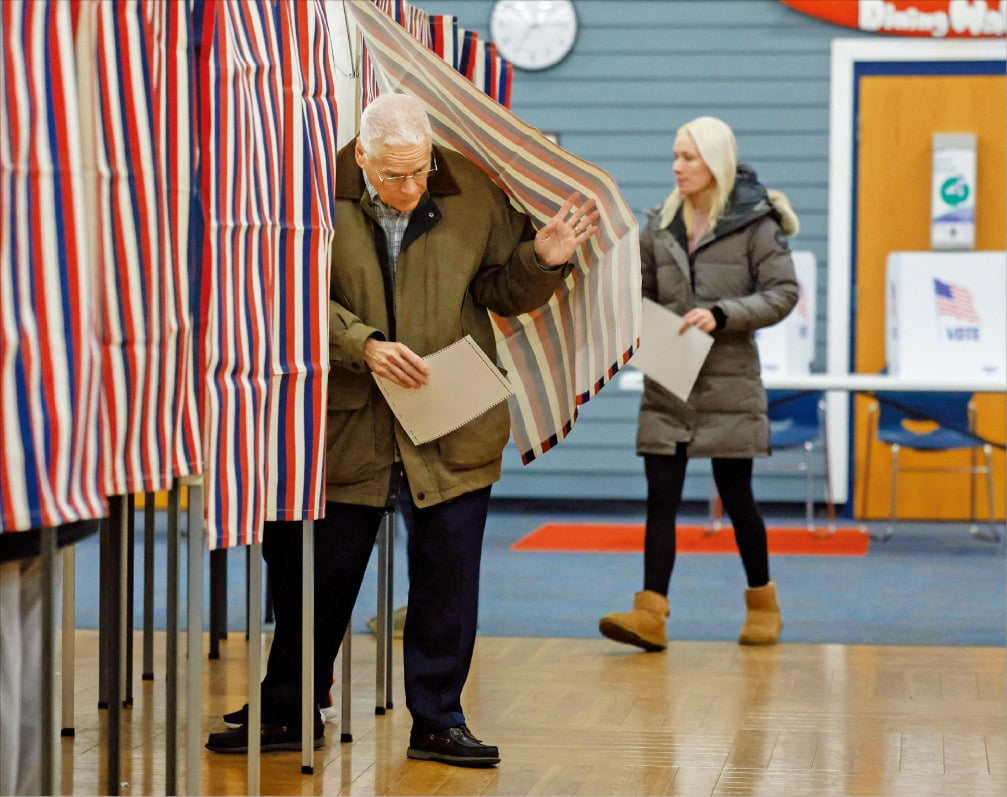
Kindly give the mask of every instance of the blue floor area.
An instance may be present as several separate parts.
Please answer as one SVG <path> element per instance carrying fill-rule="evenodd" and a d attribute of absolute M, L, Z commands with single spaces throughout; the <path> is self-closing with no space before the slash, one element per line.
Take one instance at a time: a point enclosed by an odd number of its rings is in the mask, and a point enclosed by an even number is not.
<path fill-rule="evenodd" d="M 777 583 L 784 620 L 783 642 L 889 645 L 1002 646 L 1007 645 L 1007 563 L 1002 526 L 1000 542 L 990 543 L 971 537 L 966 524 L 906 522 L 885 542 L 873 541 L 867 557 L 772 556 L 771 575 Z M 557 553 L 512 552 L 510 546 L 546 521 L 643 523 L 642 505 L 589 507 L 495 502 L 491 510 L 484 547 L 479 633 L 498 636 L 565 637 L 597 637 L 597 619 L 606 612 L 630 609 L 633 593 L 642 587 L 642 554 Z M 677 562 L 669 596 L 672 611 L 668 627 L 671 639 L 735 641 L 744 616 L 744 575 L 737 555 L 680 555 Z M 77 545 L 76 611 L 79 628 L 98 627 L 98 540 L 94 536 Z M 228 551 L 228 626 L 230 631 L 245 631 L 245 549 Z M 165 513 L 158 512 L 155 540 L 155 625 L 164 628 Z M 376 560 L 373 556 L 353 618 L 354 631 L 364 631 L 376 604 Z M 398 524 L 394 567 L 395 606 L 403 605 L 406 595 L 405 530 Z M 142 514 L 137 515 L 135 627 L 142 627 Z M 778 518 L 767 512 L 767 522 L 799 525 L 800 515 Z M 181 596 L 185 595 L 185 543 L 180 560 Z M 208 617 L 208 575 L 204 579 L 204 617 Z M 681 522 L 702 522 L 697 516 Z"/>

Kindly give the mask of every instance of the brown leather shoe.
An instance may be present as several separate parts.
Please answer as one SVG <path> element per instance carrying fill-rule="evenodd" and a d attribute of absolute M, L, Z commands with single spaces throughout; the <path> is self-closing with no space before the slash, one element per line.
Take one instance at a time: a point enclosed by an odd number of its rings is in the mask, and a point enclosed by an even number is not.
<path fill-rule="evenodd" d="M 429 760 L 462 767 L 492 767 L 500 762 L 498 747 L 485 744 L 473 736 L 465 724 L 433 733 L 421 734 L 411 733 L 410 744 L 407 750 L 407 757 L 414 759 Z"/>

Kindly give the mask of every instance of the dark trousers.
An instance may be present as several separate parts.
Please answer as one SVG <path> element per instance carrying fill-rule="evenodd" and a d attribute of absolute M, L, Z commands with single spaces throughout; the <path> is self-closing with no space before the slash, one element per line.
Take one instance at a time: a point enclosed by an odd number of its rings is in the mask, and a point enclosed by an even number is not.
<path fill-rule="evenodd" d="M 427 508 L 415 507 L 409 498 L 406 484 L 401 499 L 410 505 L 412 521 L 409 525 L 408 556 L 409 584 L 408 609 L 403 635 L 404 677 L 407 706 L 412 716 L 414 732 L 433 732 L 463 724 L 465 720 L 461 705 L 461 693 L 469 673 L 476 635 L 482 545 L 489 504 L 490 486 Z"/>
<path fill-rule="evenodd" d="M 406 483 L 400 496 L 411 515 L 408 545 L 409 607 L 403 641 L 406 698 L 416 732 L 430 732 L 465 723 L 460 696 L 470 668 L 476 634 L 481 553 L 490 492 L 489 486 L 428 508 L 414 507 Z M 328 502 L 325 519 L 315 522 L 315 698 L 320 705 L 327 704 L 333 663 L 359 591 L 384 509 Z M 263 546 L 274 602 L 275 630 L 262 691 L 264 722 L 290 724 L 300 718 L 301 588 L 300 523 L 267 523 Z"/>
<path fill-rule="evenodd" d="M 333 663 L 346 628 L 373 548 L 383 511 L 379 508 L 340 504 L 327 502 L 326 517 L 314 522 L 314 569 L 315 589 L 314 612 L 314 694 L 317 705 L 329 705 L 328 695 L 332 681 Z M 265 523 L 263 539 L 263 552 L 273 602 L 275 627 L 262 686 L 262 718 L 266 723 L 294 725 L 299 724 L 301 679 L 302 522 L 276 522 Z"/>
<path fill-rule="evenodd" d="M 674 455 L 644 455 L 647 483 L 647 508 L 644 550 L 644 588 L 666 596 L 676 558 L 676 520 L 681 500 L 688 460 L 685 446 L 680 444 Z M 768 546 L 765 526 L 752 492 L 752 459 L 712 458 L 713 476 L 725 510 L 731 520 L 749 587 L 760 587 L 769 582 Z"/>

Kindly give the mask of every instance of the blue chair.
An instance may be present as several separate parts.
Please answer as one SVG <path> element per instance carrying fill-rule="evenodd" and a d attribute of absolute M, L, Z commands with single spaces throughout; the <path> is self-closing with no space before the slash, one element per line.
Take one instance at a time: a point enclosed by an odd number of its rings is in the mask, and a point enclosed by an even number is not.
<path fill-rule="evenodd" d="M 812 458 L 818 448 L 821 452 L 824 463 L 824 498 L 828 521 L 828 533 L 835 533 L 835 512 L 830 477 L 825 395 L 823 391 L 769 390 L 767 394 L 772 450 L 804 449 L 804 459 L 796 468 L 806 476 L 805 500 L 807 528 L 810 532 L 815 533 Z"/>
<path fill-rule="evenodd" d="M 906 472 L 949 472 L 969 475 L 970 532 L 975 536 L 992 541 L 999 539 L 994 517 L 994 495 L 992 457 L 992 446 L 976 435 L 976 411 L 971 394 L 959 392 L 876 391 L 867 422 L 863 489 L 861 493 L 861 518 L 866 517 L 867 485 L 870 485 L 872 437 L 889 446 L 891 451 L 891 480 L 889 519 L 884 539 L 890 538 L 894 532 L 899 474 Z M 900 467 L 899 454 L 903 448 L 934 453 L 968 449 L 972 453 L 969 467 L 935 466 Z M 986 475 L 988 502 L 989 532 L 981 533 L 976 520 L 976 477 Z M 977 464 L 977 455 L 982 452 L 984 464 Z"/>
<path fill-rule="evenodd" d="M 771 448 L 774 452 L 800 448 L 804 451 L 803 461 L 785 469 L 805 474 L 805 504 L 807 529 L 810 533 L 820 534 L 814 518 L 814 479 L 813 458 L 819 449 L 824 457 L 824 497 L 828 520 L 826 534 L 834 533 L 836 525 L 830 478 L 824 392 L 803 390 L 767 390 Z M 718 531 L 721 526 L 721 506 L 715 492 L 711 502 L 711 531 Z M 777 466 L 774 471 L 783 471 L 785 466 Z"/>

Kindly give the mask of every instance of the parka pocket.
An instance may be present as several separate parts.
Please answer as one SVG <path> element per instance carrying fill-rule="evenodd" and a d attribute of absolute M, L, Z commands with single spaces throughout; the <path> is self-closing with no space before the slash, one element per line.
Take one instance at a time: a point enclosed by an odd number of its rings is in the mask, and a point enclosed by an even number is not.
<path fill-rule="evenodd" d="M 375 465 L 377 448 L 373 403 L 371 399 L 373 380 L 370 374 L 357 374 L 335 369 L 331 372 L 327 398 L 326 457 L 327 480 L 345 485 L 358 481 L 372 471 Z"/>
<path fill-rule="evenodd" d="M 332 411 L 341 411 L 357 409 L 367 403 L 375 384 L 373 378 L 370 373 L 356 373 L 343 369 L 331 368 L 327 393 L 327 410 Z"/>
<path fill-rule="evenodd" d="M 507 442 L 510 432 L 510 415 L 507 401 L 492 408 L 486 413 L 470 421 L 437 441 L 438 451 L 444 466 L 450 470 L 462 470 L 475 468 L 488 464 L 500 456 Z"/>

